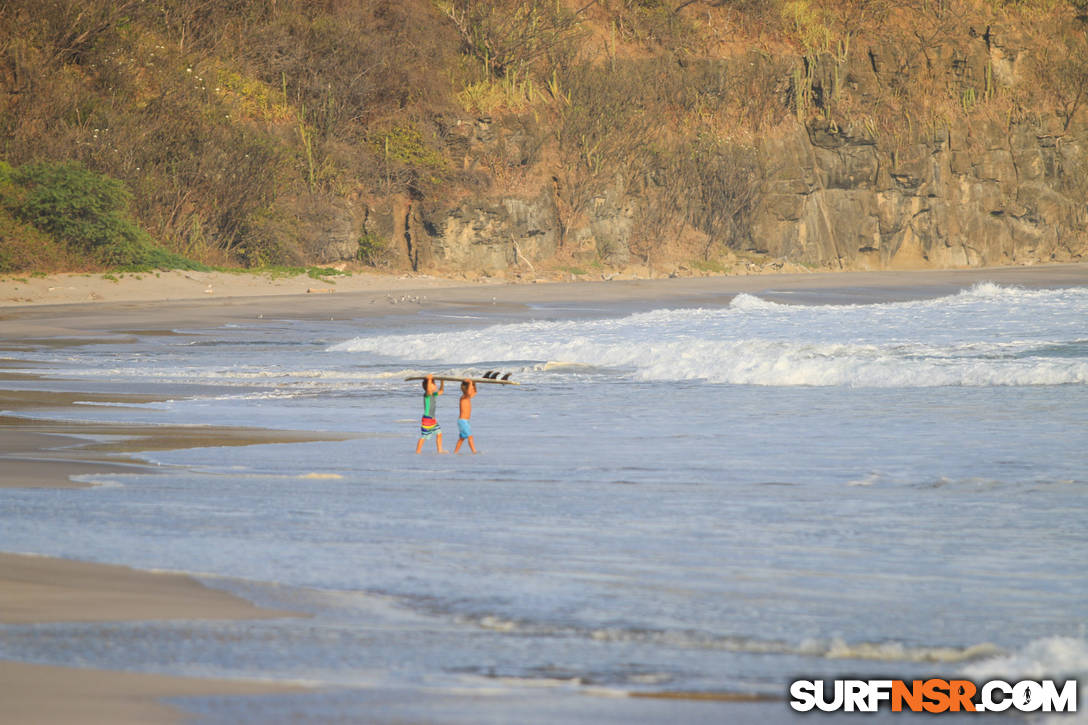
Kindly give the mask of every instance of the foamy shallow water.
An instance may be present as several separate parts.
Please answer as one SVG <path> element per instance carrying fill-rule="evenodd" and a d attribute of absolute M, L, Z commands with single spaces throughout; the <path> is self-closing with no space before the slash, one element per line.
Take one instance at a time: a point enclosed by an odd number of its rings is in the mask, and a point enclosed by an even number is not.
<path fill-rule="evenodd" d="M 79 491 L 0 491 L 0 548 L 204 574 L 208 582 L 265 604 L 311 612 L 313 619 L 254 623 L 62 625 L 0 628 L 0 657 L 192 674 L 281 678 L 342 688 L 320 700 L 323 720 L 365 711 L 376 721 L 657 721 L 691 705 L 633 707 L 612 695 L 635 691 L 738 691 L 783 696 L 791 678 L 840 674 L 901 677 L 1027 671 L 1087 678 L 1088 554 L 1088 290 L 1033 290 L 981 285 L 941 299 L 866 305 L 785 305 L 743 294 L 722 308 L 657 310 L 580 318 L 551 308 L 520 316 L 441 317 L 422 312 L 415 320 L 306 323 L 268 321 L 119 346 L 101 345 L 33 355 L 49 363 L 54 388 L 170 390 L 171 402 L 66 411 L 88 419 L 334 430 L 361 434 L 350 441 L 148 453 L 163 474 L 98 477 L 112 486 Z M 472 418 L 480 456 L 413 456 L 420 409 L 419 388 L 401 378 L 422 372 L 475 375 L 489 369 L 512 370 L 521 388 L 481 387 Z M 205 700 L 194 705 L 207 720 L 265 722 L 307 706 L 290 698 L 234 706 Z M 438 405 L 449 448 L 455 442 L 456 392 L 452 385 Z M 783 704 L 753 719 L 790 719 Z M 476 711 L 463 697 L 473 693 L 489 703 Z"/>

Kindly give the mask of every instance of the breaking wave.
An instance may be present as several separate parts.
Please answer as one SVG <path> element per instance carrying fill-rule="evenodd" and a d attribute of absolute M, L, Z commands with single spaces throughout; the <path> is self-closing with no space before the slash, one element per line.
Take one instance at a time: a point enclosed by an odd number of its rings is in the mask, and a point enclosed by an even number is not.
<path fill-rule="evenodd" d="M 1083 679 L 1088 673 L 1088 640 L 1069 637 L 1049 637 L 1032 641 L 1016 652 L 1004 653 L 972 663 L 964 668 L 964 673 L 976 680 L 985 680 L 999 678 L 1011 680 L 1055 678 L 1065 676 L 1078 676 Z"/>
<path fill-rule="evenodd" d="M 536 381 L 559 369 L 611 370 L 644 381 L 692 380 L 743 385 L 892 387 L 1068 385 L 1088 383 L 1088 339 L 1083 321 L 1088 318 L 1088 290 L 1026 290 L 987 283 L 935 300 L 848 306 L 784 305 L 742 293 L 721 309 L 668 309 L 636 314 L 620 319 L 524 322 L 451 332 L 359 337 L 331 347 L 330 351 L 362 354 L 384 360 L 459 366 L 517 364 L 536 374 Z"/>

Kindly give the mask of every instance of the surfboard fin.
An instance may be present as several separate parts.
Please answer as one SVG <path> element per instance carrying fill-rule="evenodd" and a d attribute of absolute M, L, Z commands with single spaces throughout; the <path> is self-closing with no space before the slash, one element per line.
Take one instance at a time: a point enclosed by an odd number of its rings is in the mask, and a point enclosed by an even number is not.
<path fill-rule="evenodd" d="M 501 379 L 504 380 L 508 380 L 511 376 L 512 373 L 509 372 L 504 375 L 503 375 Z"/>

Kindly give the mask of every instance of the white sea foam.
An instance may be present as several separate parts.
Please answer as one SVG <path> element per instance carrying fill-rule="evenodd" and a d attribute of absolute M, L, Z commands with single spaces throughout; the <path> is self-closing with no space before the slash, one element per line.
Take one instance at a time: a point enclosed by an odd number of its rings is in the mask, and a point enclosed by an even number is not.
<path fill-rule="evenodd" d="M 1060 637 L 1049 637 L 1033 641 L 1018 651 L 998 655 L 968 664 L 962 670 L 963 674 L 977 683 L 996 679 L 1009 682 L 1050 679 L 1062 681 L 1073 679 L 1078 680 L 1078 699 L 1081 704 L 1077 715 L 1063 714 L 1033 718 L 1030 722 L 1069 725 L 1088 722 L 1088 712 L 1083 705 L 1088 699 L 1088 641 L 1082 638 Z"/>
<path fill-rule="evenodd" d="M 991 282 L 980 282 L 974 284 L 972 287 L 959 293 L 958 297 L 962 298 L 985 299 L 993 299 L 1022 297 L 1030 293 L 1026 289 L 1016 286 L 1004 286 Z"/>
<path fill-rule="evenodd" d="M 1085 344 L 1088 295 L 1079 290 L 1033 291 L 985 284 L 936 300 L 840 307 L 779 304 L 740 294 L 727 309 L 656 310 L 619 319 L 526 322 L 465 331 L 360 337 L 334 346 L 330 350 L 394 359 L 463 365 L 530 362 L 536 372 L 550 372 L 559 366 L 614 369 L 641 380 L 701 379 L 714 383 L 781 386 L 903 387 L 1063 385 L 1088 383 L 1088 351 Z"/>
<path fill-rule="evenodd" d="M 259 369 L 250 367 L 222 368 L 174 368 L 168 367 L 154 368 L 145 366 L 128 368 L 122 367 L 57 369 L 55 373 L 58 377 L 78 379 L 127 379 L 168 384 L 201 384 L 227 387 L 263 385 L 273 386 L 281 384 L 342 386 L 357 383 L 383 381 L 421 374 L 418 369 L 406 369 L 395 371 L 371 369 L 294 368 Z M 154 404 L 122 402 L 89 402 L 77 401 L 77 403 L 99 407 L 146 407 Z M 229 396 L 219 396 L 228 400 Z"/>
<path fill-rule="evenodd" d="M 549 361 L 535 366 L 533 370 L 542 371 L 555 372 L 559 371 L 572 372 L 592 370 L 594 366 L 583 363 L 576 362 L 554 361 Z"/>
<path fill-rule="evenodd" d="M 829 659 L 852 659 L 903 662 L 936 663 L 956 663 L 973 661 L 983 657 L 991 657 L 999 654 L 1003 651 L 993 644 L 985 643 L 963 647 L 911 647 L 895 641 L 872 643 L 868 642 L 850 643 L 838 638 L 826 642 L 814 641 L 806 642 L 802 649 L 804 653 L 825 657 Z"/>
<path fill-rule="evenodd" d="M 976 680 L 985 680 L 999 678 L 1011 680 L 1026 679 L 1041 679 L 1050 677 L 1077 676 L 1083 678 L 1088 676 L 1088 641 L 1082 638 L 1062 637 L 1049 637 L 1032 641 L 1020 650 L 995 656 L 970 664 L 964 668 L 963 673 Z"/>
<path fill-rule="evenodd" d="M 97 474 L 88 474 L 90 475 L 72 476 L 69 479 L 74 483 L 80 483 L 87 484 L 95 488 L 105 489 L 116 488 L 123 488 L 125 484 L 110 477 L 103 477 Z"/>
<path fill-rule="evenodd" d="M 947 646 L 913 646 L 895 641 L 871 642 L 848 642 L 842 638 L 810 639 L 793 643 L 781 640 L 719 634 L 690 630 L 664 630 L 612 627 L 592 629 L 521 621 L 495 615 L 463 616 L 459 620 L 488 630 L 536 636 L 556 636 L 573 635 L 601 642 L 632 642 L 682 648 L 717 650 L 758 654 L 787 654 L 838 660 L 856 660 L 923 663 L 963 663 L 1000 658 L 1005 652 L 999 647 L 989 642 L 961 647 Z"/>
<path fill-rule="evenodd" d="M 776 303 L 750 294 L 742 293 L 733 298 L 729 306 L 732 310 L 777 310 L 788 307 L 786 305 Z"/>

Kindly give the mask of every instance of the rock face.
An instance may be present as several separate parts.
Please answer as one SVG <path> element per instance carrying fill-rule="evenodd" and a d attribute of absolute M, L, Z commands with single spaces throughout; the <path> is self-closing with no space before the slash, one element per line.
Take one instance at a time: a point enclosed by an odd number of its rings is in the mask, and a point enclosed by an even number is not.
<path fill-rule="evenodd" d="M 827 124 L 812 124 L 785 137 L 766 142 L 763 149 L 764 189 L 752 221 L 750 248 L 806 264 L 853 268 L 934 267 L 1016 264 L 1079 259 L 1088 251 L 1088 146 L 1083 138 L 1058 137 L 1037 127 L 988 128 L 981 134 L 940 133 L 926 143 L 911 144 L 893 153 L 879 152 L 871 139 Z"/>
<path fill-rule="evenodd" d="M 356 258 L 359 246 L 359 236 L 356 230 L 359 224 L 350 205 L 338 200 L 333 201 L 312 201 L 299 215 L 299 230 L 298 234 L 308 258 L 320 264 L 327 264 Z"/>
<path fill-rule="evenodd" d="M 813 122 L 765 142 L 760 150 L 761 177 L 746 235 L 720 241 L 729 247 L 811 267 L 870 269 L 977 266 L 1078 260 L 1088 255 L 1088 133 L 1060 135 L 1037 125 L 974 128 L 970 134 L 953 129 L 891 151 L 882 151 L 866 132 Z M 414 269 L 492 271 L 529 268 L 556 255 L 562 235 L 557 205 L 549 188 L 529 197 L 469 198 L 447 207 L 406 203 L 377 228 L 400 245 Z M 618 268 L 630 262 L 629 245 L 641 198 L 613 189 L 602 195 L 576 224 L 565 230 L 564 243 L 575 259 L 597 259 Z"/>
<path fill-rule="evenodd" d="M 953 129 L 891 151 L 882 151 L 867 132 L 812 122 L 764 142 L 760 150 L 761 177 L 746 235 L 719 241 L 729 247 L 811 267 L 871 269 L 978 266 L 1078 260 L 1088 256 L 1088 132 L 1060 134 L 1039 125 L 973 128 L 970 134 Z M 531 268 L 553 257 L 562 243 L 576 261 L 596 260 L 617 268 L 630 263 L 629 247 L 641 198 L 617 188 L 608 189 L 564 235 L 552 189 L 546 187 L 533 196 L 470 197 L 447 206 L 405 200 L 366 214 L 361 231 L 387 239 L 397 258 L 417 270 L 437 269 L 485 272 Z M 319 259 L 322 263 L 351 258 L 359 246 L 349 210 L 324 210 Z"/>
<path fill-rule="evenodd" d="M 466 270 L 499 270 L 551 257 L 557 251 L 559 236 L 559 223 L 554 203 L 549 194 L 543 193 L 534 198 L 503 197 L 491 202 L 467 201 L 449 209 L 438 209 L 423 213 L 416 224 L 415 243 L 426 249 L 428 258 L 444 267 Z"/>
<path fill-rule="evenodd" d="M 771 63 L 781 97 L 790 107 L 789 119 L 760 141 L 753 167 L 744 166 L 741 183 L 746 183 L 743 212 L 728 211 L 727 224 L 702 226 L 690 214 L 692 200 L 706 205 L 727 197 L 690 187 L 701 180 L 626 147 L 633 158 L 609 159 L 588 204 L 561 203 L 555 164 L 575 162 L 541 150 L 549 137 L 523 119 L 485 120 L 451 126 L 451 137 L 475 183 L 450 202 L 381 199 L 367 211 L 362 231 L 388 240 L 396 256 L 416 270 L 474 271 L 533 270 L 560 252 L 570 262 L 619 268 L 653 256 L 656 265 L 682 264 L 711 250 L 729 249 L 762 257 L 773 268 L 788 263 L 817 268 L 864 269 L 977 266 L 1079 260 L 1088 257 L 1088 126 L 1083 109 L 1064 118 L 1043 114 L 1017 121 L 995 119 L 1001 112 L 971 113 L 976 104 L 1025 79 L 1026 45 L 1013 28 L 969 28 L 962 42 L 913 49 L 885 42 L 845 52 L 803 58 L 789 80 Z M 908 87 L 922 77 L 962 109 L 912 124 L 910 110 L 889 106 L 889 89 Z M 495 189 L 502 184 L 476 163 L 481 159 L 503 159 L 519 191 Z M 897 117 L 902 129 L 879 136 L 866 110 L 876 108 Z M 668 223 L 652 227 L 645 220 L 661 220 L 661 198 L 673 199 Z M 351 237 L 341 226 L 328 230 L 347 250 Z M 635 166 L 652 184 L 631 185 Z M 674 192 L 654 198 L 652 188 Z M 850 112 L 839 113 L 839 104 L 848 101 Z M 742 57 L 741 68 L 751 65 L 752 56 Z M 860 118 L 852 124 L 831 118 Z"/>
<path fill-rule="evenodd" d="M 809 266 L 860 269 L 976 266 L 1078 260 L 1088 254 L 1088 141 L 1049 134 L 1038 128 L 991 129 L 982 138 L 952 132 L 886 154 L 867 137 L 825 125 L 798 126 L 795 132 L 766 142 L 760 154 L 764 174 L 751 219 L 750 232 L 744 239 L 723 240 L 726 245 Z M 537 263 L 556 254 L 561 228 L 553 199 L 546 190 L 533 198 L 504 197 L 493 201 L 467 200 L 452 208 L 419 212 L 404 225 L 414 243 L 417 268 L 500 270 Z M 628 243 L 639 198 L 608 194 L 566 237 L 568 246 L 577 254 L 620 267 L 629 261 Z"/>

